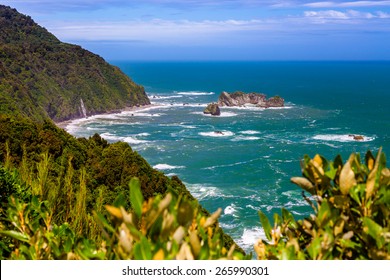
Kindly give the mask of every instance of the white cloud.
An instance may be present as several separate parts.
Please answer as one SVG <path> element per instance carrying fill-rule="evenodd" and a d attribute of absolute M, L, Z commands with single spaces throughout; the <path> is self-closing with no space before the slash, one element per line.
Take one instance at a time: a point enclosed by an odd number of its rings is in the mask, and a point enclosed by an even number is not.
<path fill-rule="evenodd" d="M 62 21 L 47 28 L 52 32 L 57 35 L 60 39 L 74 41 L 84 40 L 89 41 L 101 40 L 124 41 L 129 40 L 169 42 L 174 38 L 176 39 L 180 38 L 187 42 L 208 37 L 212 37 L 216 34 L 222 34 L 231 32 L 235 32 L 257 30 L 266 30 L 270 24 L 265 21 L 255 20 L 233 20 L 215 21 L 207 20 L 201 21 L 179 20 L 175 21 L 171 20 L 156 19 L 148 21 L 104 22 L 88 22 L 87 24 L 82 22 L 69 22 L 65 25 Z"/>
<path fill-rule="evenodd" d="M 321 19 L 348 19 L 350 18 L 347 13 L 342 12 L 333 10 L 328 10 L 326 11 L 306 11 L 304 12 L 304 16 L 307 17 Z"/>
<path fill-rule="evenodd" d="M 390 6 L 390 1 L 359 1 L 339 2 L 327 1 L 323 1 L 321 2 L 315 2 L 304 4 L 303 5 L 303 6 L 313 8 L 348 8 L 367 7 Z"/>
<path fill-rule="evenodd" d="M 380 19 L 386 19 L 390 18 L 390 14 L 380 11 L 374 13 L 357 11 L 358 10 L 348 10 L 344 12 L 333 10 L 324 10 L 322 11 L 305 11 L 304 16 L 308 18 L 319 20 L 323 23 L 325 23 L 329 20 L 338 20 L 348 22 L 348 20 L 361 20 Z M 354 24 L 357 21 L 353 21 Z"/>
<path fill-rule="evenodd" d="M 376 13 L 379 18 L 382 19 L 388 19 L 390 18 L 390 14 L 389 13 L 381 12 L 383 11 L 379 11 Z"/>

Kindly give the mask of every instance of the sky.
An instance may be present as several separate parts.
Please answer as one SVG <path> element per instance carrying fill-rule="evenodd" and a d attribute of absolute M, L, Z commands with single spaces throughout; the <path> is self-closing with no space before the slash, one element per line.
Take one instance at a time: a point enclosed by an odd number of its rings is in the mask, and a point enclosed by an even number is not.
<path fill-rule="evenodd" d="M 358 1 L 262 0 L 118 0 L 0 0 L 1 4 L 10 6 L 22 13 L 29 15 L 39 24 L 43 26 L 64 42 L 77 44 L 110 60 L 157 61 L 234 61 L 293 60 L 390 60 L 390 1 Z"/>

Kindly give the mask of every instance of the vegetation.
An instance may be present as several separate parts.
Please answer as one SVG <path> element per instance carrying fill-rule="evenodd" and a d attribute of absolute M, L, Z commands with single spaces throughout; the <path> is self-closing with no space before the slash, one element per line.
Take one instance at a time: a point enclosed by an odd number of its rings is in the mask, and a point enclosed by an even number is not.
<path fill-rule="evenodd" d="M 62 121 L 77 117 L 83 117 L 84 113 L 81 103 L 85 106 L 87 115 L 120 110 L 125 107 L 149 104 L 149 100 L 144 91 L 143 87 L 136 84 L 121 72 L 119 68 L 111 66 L 100 57 L 75 45 L 63 43 L 45 29 L 36 24 L 29 16 L 22 15 L 14 9 L 0 5 L 0 112 L 12 115 L 29 117 L 35 121 L 42 122 L 49 118 L 55 121 Z"/>
<path fill-rule="evenodd" d="M 128 106 L 149 104 L 143 88 L 135 84 L 118 69 L 107 64 L 99 57 L 76 46 L 62 43 L 54 36 L 25 16 L 8 7 L 0 6 L 0 161 L 0 259 L 251 259 L 219 228 L 218 221 L 221 209 L 212 214 L 203 209 L 177 177 L 168 178 L 153 168 L 127 144 L 122 142 L 111 144 L 96 134 L 88 139 L 77 139 L 55 126 L 51 120 L 64 120 L 84 115 L 82 102 L 90 114 L 114 110 Z M 376 157 L 368 151 L 362 164 L 359 154 L 352 154 L 345 164 L 339 155 L 331 162 L 318 155 L 312 159 L 306 155 L 302 162 L 302 176 L 291 181 L 303 189 L 302 196 L 313 208 L 313 215 L 297 222 L 291 213 L 282 208 L 282 216 L 275 214 L 272 227 L 268 218 L 260 211 L 260 219 L 268 240 L 259 240 L 253 247 L 259 259 L 390 259 L 390 171 L 386 166 L 385 156 L 380 149 Z"/>
<path fill-rule="evenodd" d="M 67 207 L 62 213 L 68 217 L 66 221 L 57 220 L 55 213 L 58 209 L 55 199 L 42 200 L 45 192 L 33 183 L 27 183 L 21 179 L 20 170 L 2 166 L 0 170 L 1 196 L 2 200 L 0 234 L 2 238 L 0 242 L 2 259 L 249 259 L 231 243 L 226 243 L 225 238 L 218 225 L 218 219 L 221 209 L 210 215 L 204 212 L 192 198 L 169 187 L 165 194 L 156 194 L 145 200 L 141 190 L 141 181 L 133 177 L 128 184 L 125 195 L 119 194 L 113 202 L 104 206 L 104 190 L 100 189 L 92 212 L 87 211 L 85 183 L 86 174 L 83 168 L 77 185 L 73 185 L 73 190 L 62 195 L 69 197 L 75 196 L 66 203 Z M 258 212 L 268 240 L 259 240 L 253 247 L 259 259 L 390 259 L 390 227 L 389 223 L 390 199 L 390 171 L 386 166 L 384 154 L 379 151 L 375 159 L 369 151 L 366 156 L 366 164 L 361 164 L 359 154 L 353 154 L 344 165 L 339 155 L 332 163 L 317 154 L 312 160 L 306 155 L 302 163 L 303 177 L 294 177 L 291 181 L 314 196 L 309 200 L 303 192 L 303 197 L 313 208 L 314 214 L 302 220 L 296 221 L 291 213 L 282 208 L 282 216 L 275 214 L 273 227 L 263 212 Z M 43 170 L 47 160 L 44 156 L 39 165 Z M 38 176 L 40 181 L 46 176 Z"/>
<path fill-rule="evenodd" d="M 223 239 L 218 228 L 217 220 L 220 210 L 208 217 L 198 211 L 197 204 L 174 192 L 168 192 L 165 196 L 157 195 L 147 201 L 143 200 L 139 179 L 132 179 L 129 185 L 129 199 L 133 207 L 133 211 L 127 212 L 122 205 L 118 206 L 106 205 L 109 220 L 99 212 L 94 212 L 95 220 L 102 234 L 100 239 L 91 240 L 81 236 L 67 223 L 59 225 L 53 223 L 53 212 L 49 201 L 41 201 L 38 196 L 32 196 L 30 202 L 26 203 L 16 195 L 9 198 L 5 220 L 7 227 L 3 224 L 0 233 L 3 238 L 1 242 L 3 252 L 2 256 L 11 259 L 126 259 L 149 260 L 175 259 L 179 260 L 204 259 L 241 259 L 245 258 L 243 254 L 235 250 L 235 244 L 228 251 L 223 245 Z M 80 211 L 79 215 L 83 213 L 83 207 L 76 202 L 76 208 Z M 0 182 L 6 183 L 6 178 L 0 176 Z"/>
<path fill-rule="evenodd" d="M 260 211 L 260 218 L 268 239 L 264 242 L 260 240 L 254 247 L 259 259 L 385 259 L 390 260 L 390 170 L 386 166 L 386 159 L 380 148 L 376 159 L 370 151 L 365 155 L 365 163 L 361 163 L 360 154 L 352 154 L 344 165 L 341 156 L 337 156 L 333 162 L 317 155 L 311 160 L 307 155 L 302 162 L 303 177 L 293 177 L 291 181 L 313 196 L 310 200 L 303 194 L 304 198 L 313 208 L 315 214 L 302 220 L 296 221 L 291 213 L 282 208 L 282 216 L 275 214 L 273 227 L 264 214 Z"/>
<path fill-rule="evenodd" d="M 52 232 L 57 225 L 68 234 L 74 235 L 75 241 L 82 237 L 91 244 L 101 244 L 104 235 L 100 229 L 99 220 L 95 220 L 94 211 L 104 216 L 109 214 L 104 206 L 111 205 L 125 209 L 135 208 L 128 198 L 129 189 L 128 184 L 134 176 L 139 178 L 142 199 L 148 201 L 157 196 L 162 196 L 168 193 L 172 196 L 188 202 L 199 215 L 206 217 L 211 215 L 198 204 L 196 200 L 177 177 L 168 178 L 160 172 L 154 169 L 126 143 L 121 142 L 110 144 L 97 134 L 87 139 L 83 138 L 77 139 L 57 127 L 51 122 L 35 123 L 30 120 L 0 115 L 0 162 L 4 163 L 0 171 L 0 185 L 1 197 L 0 217 L 7 219 L 2 225 L 3 230 L 8 231 L 18 222 L 9 219 L 16 216 L 8 211 L 19 211 L 17 217 L 22 217 L 20 228 L 14 230 L 26 229 L 25 221 L 35 221 L 27 232 L 19 232 L 31 236 L 39 233 L 39 237 Z M 221 240 L 218 246 L 230 248 L 235 242 L 218 227 L 212 228 Z M 7 235 L 7 239 L 1 243 L 3 248 L 2 258 L 9 258 L 12 251 L 8 250 L 11 236 Z M 33 258 L 60 258 L 50 255 L 38 255 Z M 242 249 L 236 246 L 236 251 L 243 253 Z M 36 220 L 32 218 L 39 215 L 43 218 Z M 47 228 L 40 227 L 47 224 Z"/>

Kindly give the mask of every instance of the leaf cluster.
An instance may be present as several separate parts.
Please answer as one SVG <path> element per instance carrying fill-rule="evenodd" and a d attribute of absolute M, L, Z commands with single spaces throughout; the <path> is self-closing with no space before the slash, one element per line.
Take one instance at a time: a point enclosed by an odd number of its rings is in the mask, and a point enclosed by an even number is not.
<path fill-rule="evenodd" d="M 296 221 L 291 213 L 284 209 L 281 216 L 274 214 L 274 224 L 272 225 L 264 213 L 260 212 L 260 220 L 265 230 L 268 241 L 260 241 L 254 246 L 259 259 L 390 259 L 390 171 L 386 166 L 386 158 L 380 148 L 375 158 L 369 150 L 362 162 L 359 154 L 351 154 L 347 162 L 344 163 L 339 155 L 332 162 L 317 154 L 312 160 L 309 156 L 305 156 L 302 162 L 302 169 L 303 177 L 294 177 L 290 180 L 312 196 L 309 198 L 302 192 L 303 197 L 313 208 L 314 214 L 302 220 Z"/>

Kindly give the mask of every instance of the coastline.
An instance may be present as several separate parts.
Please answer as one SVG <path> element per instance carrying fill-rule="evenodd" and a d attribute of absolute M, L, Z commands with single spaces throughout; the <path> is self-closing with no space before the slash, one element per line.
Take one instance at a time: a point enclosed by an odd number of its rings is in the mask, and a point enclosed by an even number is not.
<path fill-rule="evenodd" d="M 142 105 L 138 107 L 137 106 L 127 107 L 124 108 L 119 111 L 102 113 L 100 114 L 96 114 L 89 116 L 85 118 L 74 118 L 69 120 L 58 122 L 54 122 L 56 126 L 67 131 L 67 127 L 76 121 L 88 120 L 89 118 L 99 116 L 110 115 L 115 114 L 119 114 L 123 112 L 136 112 L 141 111 L 147 109 L 151 109 L 159 105 L 155 104 L 149 104 L 147 105 Z"/>

